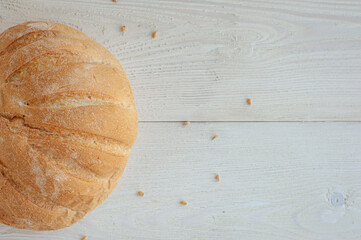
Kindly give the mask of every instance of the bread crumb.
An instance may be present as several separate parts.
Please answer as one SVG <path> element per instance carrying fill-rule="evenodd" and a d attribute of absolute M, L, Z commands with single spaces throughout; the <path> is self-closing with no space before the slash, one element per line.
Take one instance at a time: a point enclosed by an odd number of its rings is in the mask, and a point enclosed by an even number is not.
<path fill-rule="evenodd" d="M 183 200 L 179 202 L 181 203 L 179 204 L 186 205 L 189 203 L 187 201 Z"/>
<path fill-rule="evenodd" d="M 140 191 L 138 191 L 138 195 L 143 197 L 144 196 L 144 192 Z"/>
<path fill-rule="evenodd" d="M 220 182 L 220 177 L 217 173 L 215 177 L 215 178 L 217 182 Z"/>
<path fill-rule="evenodd" d="M 250 105 L 252 104 L 252 101 L 249 97 L 247 100 L 247 104 Z"/>
<path fill-rule="evenodd" d="M 122 26 L 121 29 L 122 32 L 125 32 L 126 30 L 126 26 Z"/>
<path fill-rule="evenodd" d="M 118 2 L 118 0 L 111 0 L 114 2 Z"/>
<path fill-rule="evenodd" d="M 190 124 L 190 122 L 189 121 L 185 121 L 181 124 L 184 126 L 186 126 Z"/>
<path fill-rule="evenodd" d="M 154 33 L 153 31 L 152 38 L 156 38 L 157 34 L 157 31 L 155 31 Z"/>
<path fill-rule="evenodd" d="M 219 137 L 218 135 L 214 135 L 211 139 L 212 141 Z"/>
<path fill-rule="evenodd" d="M 87 240 L 88 238 L 89 237 L 85 236 L 80 240 Z M 114 1 L 115 0 L 113 0 L 113 1 Z"/>

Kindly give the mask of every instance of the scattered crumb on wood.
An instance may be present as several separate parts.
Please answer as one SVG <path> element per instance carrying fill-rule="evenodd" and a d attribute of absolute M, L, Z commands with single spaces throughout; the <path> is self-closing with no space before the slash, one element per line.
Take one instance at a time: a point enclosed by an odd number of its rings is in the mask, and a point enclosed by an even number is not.
<path fill-rule="evenodd" d="M 189 121 L 185 121 L 181 124 L 184 126 L 186 126 L 190 124 L 190 122 Z"/>
<path fill-rule="evenodd" d="M 218 183 L 220 181 L 220 177 L 219 174 L 216 174 L 215 178 Z"/>
<path fill-rule="evenodd" d="M 88 238 L 89 237 L 85 236 L 80 240 L 87 240 Z"/>
<path fill-rule="evenodd" d="M 187 201 L 183 200 L 179 202 L 181 203 L 179 204 L 186 205 L 189 203 Z"/>
<path fill-rule="evenodd" d="M 152 33 L 152 38 L 156 38 L 157 34 L 157 31 L 156 31 Z"/>
<path fill-rule="evenodd" d="M 121 29 L 122 32 L 125 32 L 126 30 L 126 26 L 122 26 Z"/>
<path fill-rule="evenodd" d="M 252 101 L 249 97 L 247 100 L 247 104 L 250 105 L 252 104 Z"/>
<path fill-rule="evenodd" d="M 211 139 L 212 141 L 219 137 L 218 135 L 214 135 Z"/>
<path fill-rule="evenodd" d="M 140 191 L 138 191 L 138 195 L 140 196 L 144 196 L 144 192 Z"/>

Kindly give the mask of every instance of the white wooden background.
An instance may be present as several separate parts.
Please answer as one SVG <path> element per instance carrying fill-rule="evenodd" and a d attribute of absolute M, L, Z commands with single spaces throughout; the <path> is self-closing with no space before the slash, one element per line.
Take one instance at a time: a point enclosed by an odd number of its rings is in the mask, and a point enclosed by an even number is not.
<path fill-rule="evenodd" d="M 0 225 L 0 240 L 74 240 L 87 235 L 89 240 L 152 239 L 199 239 L 336 240 L 361 240 L 361 1 L 355 0 L 120 0 L 115 4 L 110 0 L 0 0 L 0 32 L 21 22 L 32 20 L 46 20 L 60 22 L 79 29 L 107 47 L 120 61 L 127 73 L 133 88 L 140 120 L 139 135 L 122 180 L 112 195 L 98 208 L 77 224 L 69 228 L 51 232 L 33 232 Z M 180 124 L 184 119 L 192 122 L 186 128 Z M 146 192 L 144 197 L 136 196 L 138 189 Z M 150 36 L 154 30 L 159 32 L 155 40 Z M 246 105 L 247 97 L 254 101 L 251 106 Z M 125 33 L 119 32 L 122 25 L 128 27 Z M 218 173 L 222 179 L 216 183 L 214 176 Z M 189 201 L 187 206 L 180 205 L 179 200 Z M 213 141 L 209 140 L 216 134 L 220 137 Z"/>

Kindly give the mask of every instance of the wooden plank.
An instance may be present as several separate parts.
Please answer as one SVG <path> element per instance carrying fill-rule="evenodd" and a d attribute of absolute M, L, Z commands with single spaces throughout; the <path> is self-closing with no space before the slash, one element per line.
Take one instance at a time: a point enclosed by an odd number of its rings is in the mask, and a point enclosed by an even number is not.
<path fill-rule="evenodd" d="M 361 121 L 361 2 L 352 0 L 332 1 L 325 0 L 317 1 L 284 0 L 256 1 L 252 0 L 174 1 L 157 0 L 151 1 L 139 0 L 124 0 L 114 3 L 110 0 L 48 0 L 45 5 L 43 0 L 1 0 L 0 5 L 0 31 L 21 22 L 31 20 L 49 20 L 64 23 L 81 30 L 107 47 L 122 63 L 129 77 L 135 93 L 140 120 L 145 121 L 177 121 L 181 120 L 204 121 Z M 252 98 L 253 102 L 252 107 L 246 104 L 246 98 Z M 153 31 L 159 31 L 155 40 L 151 36 Z M 124 25 L 128 27 L 124 34 L 119 30 Z"/>
<path fill-rule="evenodd" d="M 34 232 L 19 230 L 0 225 L 0 240 L 45 240 L 52 239 L 61 240 L 80 239 L 83 234 L 92 239 L 106 240 L 113 239 L 221 239 L 318 240 L 322 239 L 335 240 L 343 239 L 352 240 L 360 239 L 361 209 L 361 158 L 361 123 L 193 123 L 185 127 L 178 123 L 141 123 L 138 139 L 121 182 L 109 199 L 81 222 L 67 229 L 50 232 Z M 136 196 L 139 189 L 145 193 L 144 197 Z M 180 199 L 190 203 L 186 206 L 179 204 Z M 216 140 L 210 141 L 214 134 L 220 135 Z M 220 175 L 220 182 L 216 182 L 215 173 Z"/>

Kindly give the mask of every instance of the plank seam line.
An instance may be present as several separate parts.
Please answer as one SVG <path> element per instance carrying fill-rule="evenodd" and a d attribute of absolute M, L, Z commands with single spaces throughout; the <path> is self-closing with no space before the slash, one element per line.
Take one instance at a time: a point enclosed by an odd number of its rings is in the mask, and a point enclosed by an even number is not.
<path fill-rule="evenodd" d="M 181 123 L 185 121 L 188 121 L 192 123 L 361 123 L 361 120 L 337 120 L 323 121 L 319 120 L 311 121 L 301 121 L 297 120 L 293 121 L 292 120 L 288 121 L 226 121 L 218 120 L 220 121 L 206 121 L 194 120 L 196 121 L 188 120 L 181 120 L 167 121 L 169 120 L 164 121 L 160 120 L 159 121 L 151 120 L 153 121 L 148 121 L 140 120 L 139 123 Z"/>

